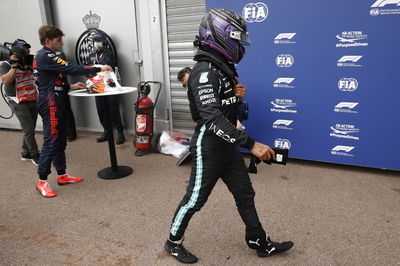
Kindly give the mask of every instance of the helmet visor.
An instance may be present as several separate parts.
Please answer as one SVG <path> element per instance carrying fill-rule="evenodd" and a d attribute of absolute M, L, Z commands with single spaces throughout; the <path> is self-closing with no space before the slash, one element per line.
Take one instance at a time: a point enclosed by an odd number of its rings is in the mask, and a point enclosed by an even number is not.
<path fill-rule="evenodd" d="M 234 39 L 239 41 L 241 45 L 249 46 L 250 44 L 249 34 L 248 32 L 236 31 L 230 31 L 230 38 Z"/>

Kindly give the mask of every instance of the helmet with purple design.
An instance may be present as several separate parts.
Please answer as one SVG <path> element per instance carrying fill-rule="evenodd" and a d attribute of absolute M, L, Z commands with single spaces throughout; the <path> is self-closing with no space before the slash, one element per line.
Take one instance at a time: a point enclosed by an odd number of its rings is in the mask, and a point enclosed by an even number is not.
<path fill-rule="evenodd" d="M 226 57 L 227 60 L 233 63 L 238 63 L 242 58 L 245 52 L 243 45 L 250 45 L 249 36 L 245 20 L 236 12 L 222 8 L 214 8 L 205 14 L 200 24 L 198 42 L 199 40 L 199 47 L 207 46 Z"/>

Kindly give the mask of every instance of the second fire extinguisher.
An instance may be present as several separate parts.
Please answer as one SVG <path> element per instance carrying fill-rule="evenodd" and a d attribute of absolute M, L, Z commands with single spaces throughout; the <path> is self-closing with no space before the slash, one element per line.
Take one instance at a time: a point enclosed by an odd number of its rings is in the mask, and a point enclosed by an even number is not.
<path fill-rule="evenodd" d="M 136 113 L 135 120 L 135 145 L 136 149 L 135 156 L 141 156 L 151 151 L 152 149 L 153 128 L 153 124 L 154 110 L 158 100 L 162 85 L 160 82 L 152 81 L 148 81 L 144 82 L 140 82 L 138 85 L 138 98 L 135 104 L 135 109 Z M 156 98 L 154 104 L 148 95 L 150 94 L 151 90 L 150 84 L 156 84 L 159 86 Z"/>

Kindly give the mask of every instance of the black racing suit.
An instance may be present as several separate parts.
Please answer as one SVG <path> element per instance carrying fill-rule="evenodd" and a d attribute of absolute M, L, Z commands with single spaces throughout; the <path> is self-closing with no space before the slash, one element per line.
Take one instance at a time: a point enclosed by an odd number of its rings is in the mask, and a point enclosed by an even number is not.
<path fill-rule="evenodd" d="M 255 141 L 244 132 L 236 129 L 236 124 L 239 101 L 234 92 L 236 72 L 233 66 L 217 55 L 201 51 L 195 57 L 196 63 L 191 72 L 188 84 L 188 95 L 192 117 L 197 124 L 191 143 L 190 149 L 193 159 L 190 179 L 185 196 L 180 203 L 175 213 L 170 230 L 170 240 L 175 241 L 182 239 L 186 228 L 193 214 L 204 205 L 220 176 L 234 197 L 240 215 L 246 226 L 246 236 L 260 236 L 265 238 L 265 234 L 258 217 L 254 204 L 255 192 L 253 188 L 242 156 L 237 146 L 241 146 L 248 149 L 252 148 Z"/>
<path fill-rule="evenodd" d="M 83 75 L 94 74 L 102 69 L 95 67 L 85 67 L 68 62 L 58 56 L 50 48 L 44 47 L 37 53 L 34 64 L 36 81 L 39 91 L 38 110 L 43 122 L 43 135 L 44 141 L 40 156 L 38 169 L 39 179 L 46 180 L 50 172 L 52 162 L 59 175 L 64 174 L 66 169 L 65 150 L 67 137 L 66 128 L 66 106 L 68 99 L 68 93 L 70 85 L 62 82 L 62 74 L 79 75 Z"/>

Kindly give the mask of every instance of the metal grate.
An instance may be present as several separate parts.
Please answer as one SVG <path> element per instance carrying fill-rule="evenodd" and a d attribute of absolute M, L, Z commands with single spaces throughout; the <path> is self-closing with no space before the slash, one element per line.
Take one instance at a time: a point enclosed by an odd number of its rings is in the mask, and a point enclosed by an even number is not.
<path fill-rule="evenodd" d="M 184 67 L 195 65 L 193 59 L 194 54 L 193 41 L 196 34 L 198 34 L 198 29 L 201 19 L 205 13 L 205 0 L 166 0 L 167 24 L 168 42 L 169 68 L 171 92 L 172 118 L 174 130 L 181 130 L 192 134 L 194 126 L 190 113 L 189 104 L 187 97 L 186 90 L 182 87 L 180 83 L 176 78 L 178 71 Z"/>

